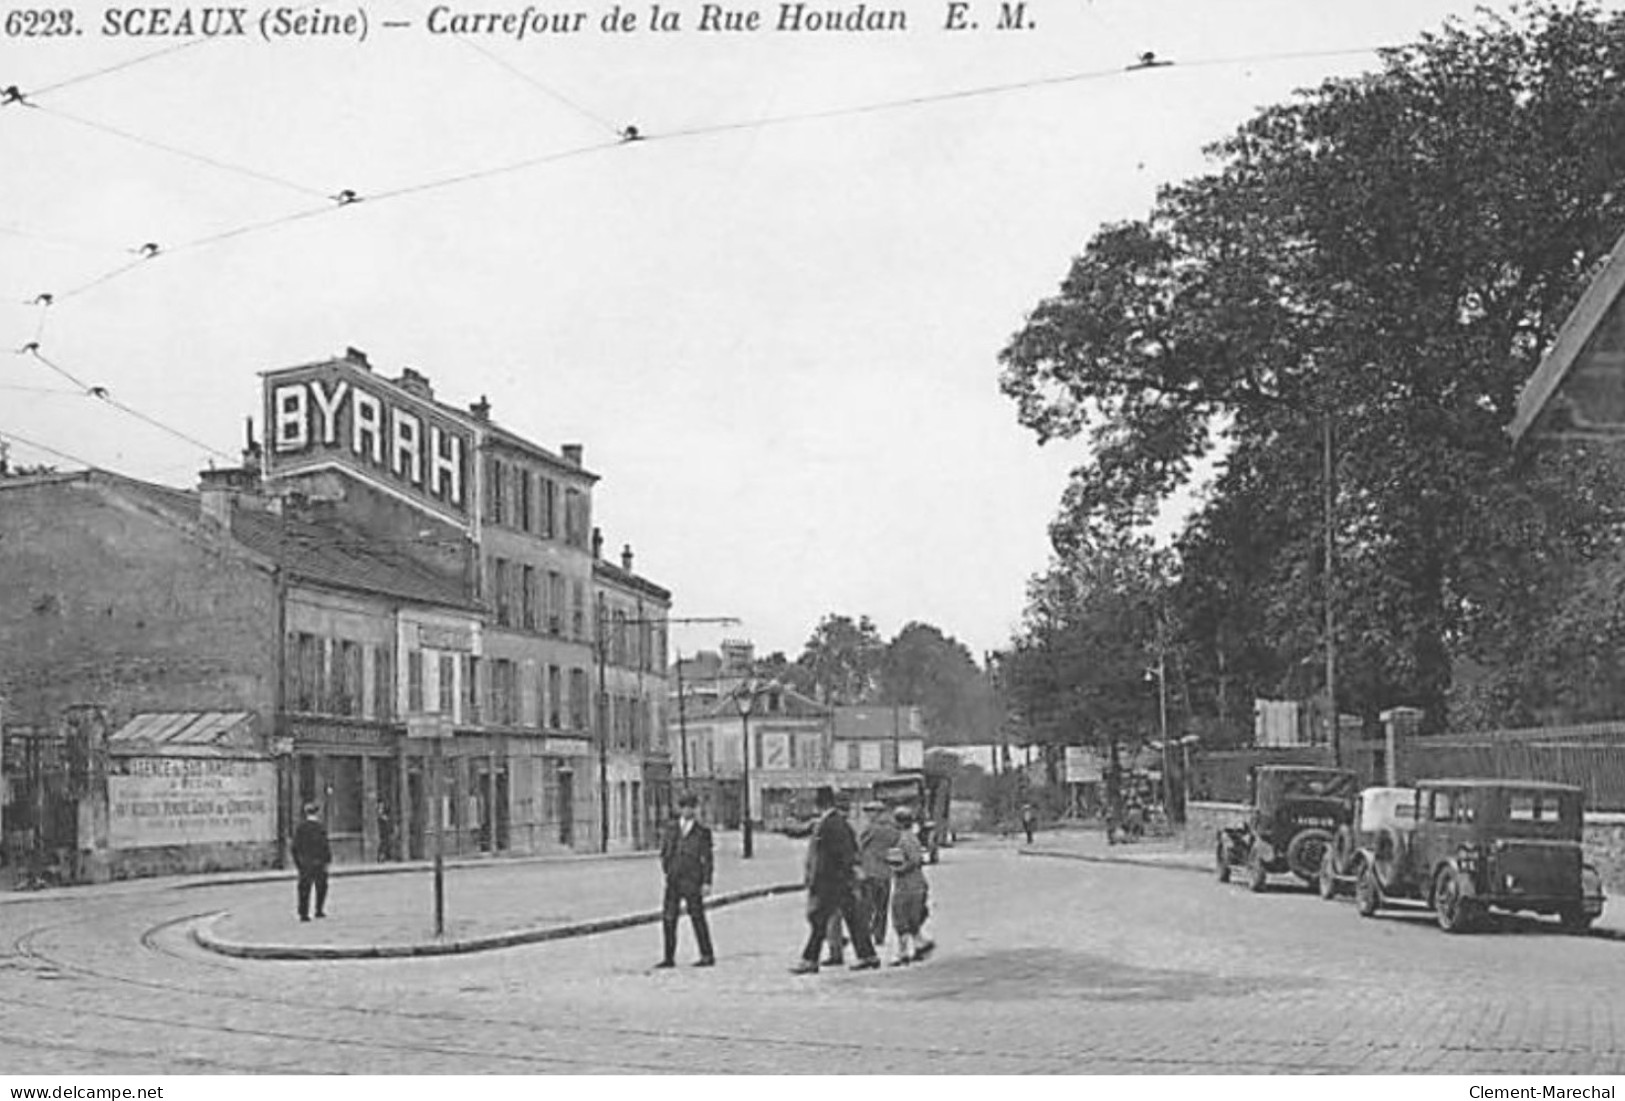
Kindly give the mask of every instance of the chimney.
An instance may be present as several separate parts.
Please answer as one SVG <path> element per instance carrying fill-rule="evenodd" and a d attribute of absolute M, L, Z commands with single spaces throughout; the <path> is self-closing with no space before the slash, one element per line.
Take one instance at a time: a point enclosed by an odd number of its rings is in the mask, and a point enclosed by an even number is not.
<path fill-rule="evenodd" d="M 365 370 L 371 371 L 371 366 L 369 360 L 365 352 L 352 346 L 346 348 L 343 359 Z"/>
<path fill-rule="evenodd" d="M 258 469 L 233 468 L 211 469 L 200 472 L 199 496 L 200 502 L 200 516 L 203 521 L 224 528 L 229 528 L 233 509 L 242 495 L 255 495 L 258 488 Z"/>
<path fill-rule="evenodd" d="M 632 549 L 629 544 L 624 544 L 621 556 L 621 565 L 623 570 L 629 573 L 633 572 L 633 568 L 634 558 Z"/>
<path fill-rule="evenodd" d="M 583 459 L 583 445 L 576 443 L 562 445 L 562 453 L 565 460 L 576 467 L 581 467 Z"/>
<path fill-rule="evenodd" d="M 430 382 L 428 378 L 413 368 L 405 367 L 398 378 L 394 380 L 396 384 L 409 393 L 428 401 L 434 400 L 434 393 Z"/>
<path fill-rule="evenodd" d="M 469 410 L 476 420 L 483 422 L 489 422 L 491 406 L 486 395 L 482 394 L 479 401 L 470 405 Z"/>
<path fill-rule="evenodd" d="M 596 560 L 600 559 L 602 554 L 602 548 L 604 539 L 600 527 L 594 526 L 592 530 L 591 541 L 592 557 Z"/>

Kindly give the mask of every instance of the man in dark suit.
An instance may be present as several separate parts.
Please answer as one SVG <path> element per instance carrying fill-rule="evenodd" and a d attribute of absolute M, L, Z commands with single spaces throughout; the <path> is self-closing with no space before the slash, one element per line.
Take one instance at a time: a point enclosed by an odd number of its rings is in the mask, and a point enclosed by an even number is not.
<path fill-rule="evenodd" d="M 836 808 L 834 791 L 828 787 L 820 787 L 816 794 L 816 806 L 821 815 L 810 839 L 807 871 L 809 891 L 808 918 L 811 930 L 800 961 L 792 970 L 796 974 L 817 974 L 828 922 L 838 912 L 849 930 L 858 960 L 851 966 L 854 971 L 880 967 L 866 922 L 860 918 L 854 884 L 858 853 L 857 840 L 850 826 Z"/>
<path fill-rule="evenodd" d="M 318 807 L 312 803 L 304 806 L 305 817 L 296 828 L 292 841 L 292 856 L 298 872 L 297 897 L 297 910 L 300 921 L 310 921 L 309 903 L 312 890 L 315 894 L 315 917 L 325 918 L 325 905 L 328 889 L 328 867 L 332 859 L 328 836 L 318 816 Z"/>
<path fill-rule="evenodd" d="M 678 799 L 679 819 L 668 827 L 662 839 L 661 864 L 666 879 L 662 914 L 664 953 L 658 968 L 674 967 L 680 906 L 686 906 L 692 924 L 700 955 L 694 966 L 709 967 L 716 963 L 703 899 L 710 888 L 713 874 L 713 846 L 711 830 L 696 820 L 697 796 L 685 792 Z"/>

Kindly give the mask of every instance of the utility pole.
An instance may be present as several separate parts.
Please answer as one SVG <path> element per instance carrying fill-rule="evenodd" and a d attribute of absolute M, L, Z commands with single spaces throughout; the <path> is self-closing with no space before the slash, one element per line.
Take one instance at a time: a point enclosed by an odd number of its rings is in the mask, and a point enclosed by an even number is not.
<path fill-rule="evenodd" d="M 1323 416 L 1323 451 L 1325 626 L 1325 674 L 1328 710 L 1328 740 L 1332 749 L 1334 766 L 1342 767 L 1341 733 L 1336 690 L 1335 599 L 1335 544 L 1334 521 L 1335 494 L 1333 460 L 1333 428 L 1332 415 L 1329 409 Z"/>

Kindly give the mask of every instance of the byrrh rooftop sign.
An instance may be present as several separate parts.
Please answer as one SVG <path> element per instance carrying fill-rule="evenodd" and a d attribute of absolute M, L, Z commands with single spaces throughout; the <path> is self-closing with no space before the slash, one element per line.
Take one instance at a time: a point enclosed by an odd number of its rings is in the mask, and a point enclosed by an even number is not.
<path fill-rule="evenodd" d="M 267 427 L 267 474 L 275 476 L 329 468 L 351 469 L 385 490 L 460 522 L 469 518 L 472 492 L 471 466 L 476 447 L 476 429 L 470 421 L 434 402 L 426 385 L 414 386 L 417 377 L 409 372 L 394 382 L 373 375 L 358 352 L 350 357 L 263 373 L 264 421 Z"/>

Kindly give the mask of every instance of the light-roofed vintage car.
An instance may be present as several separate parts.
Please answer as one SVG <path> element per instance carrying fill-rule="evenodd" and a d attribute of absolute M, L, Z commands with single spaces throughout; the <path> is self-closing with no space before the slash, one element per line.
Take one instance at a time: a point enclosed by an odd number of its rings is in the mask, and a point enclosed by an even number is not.
<path fill-rule="evenodd" d="M 1331 900 L 1344 892 L 1353 893 L 1361 865 L 1361 853 L 1375 846 L 1378 835 L 1384 830 L 1408 831 L 1414 827 L 1416 810 L 1416 789 L 1412 787 L 1377 786 L 1363 789 L 1359 794 L 1352 823 L 1339 828 L 1331 845 L 1325 849 L 1317 884 L 1321 898 Z"/>

